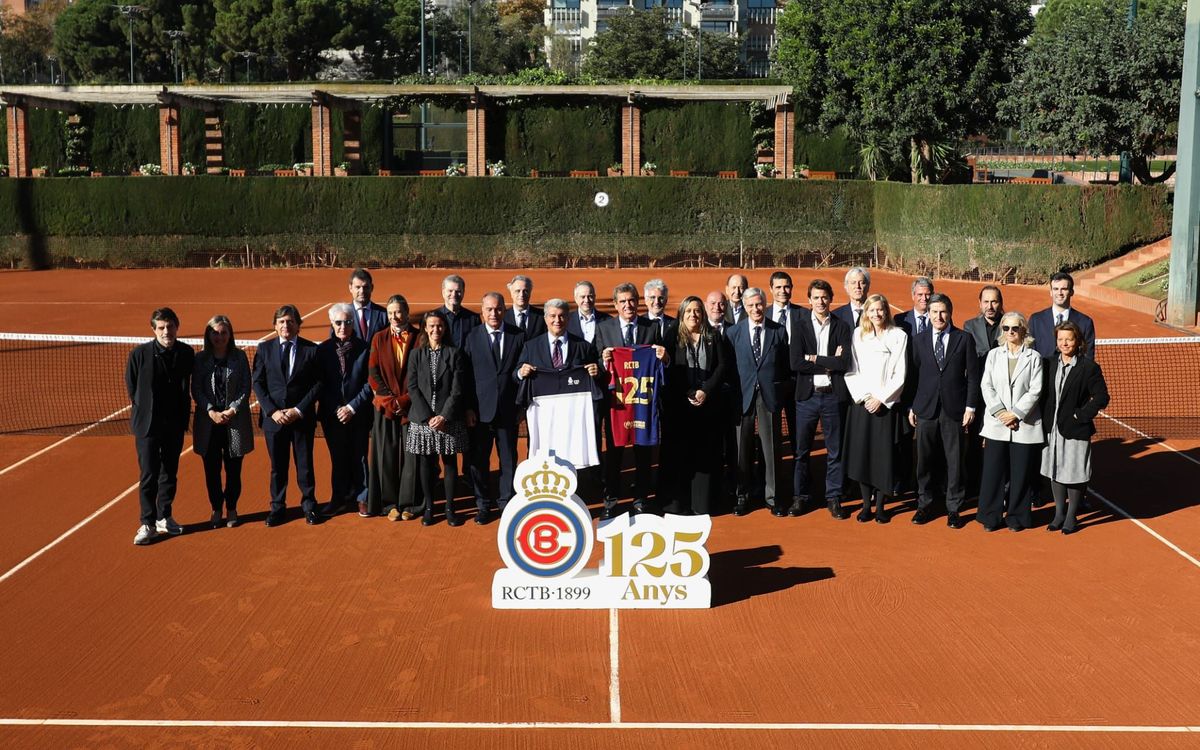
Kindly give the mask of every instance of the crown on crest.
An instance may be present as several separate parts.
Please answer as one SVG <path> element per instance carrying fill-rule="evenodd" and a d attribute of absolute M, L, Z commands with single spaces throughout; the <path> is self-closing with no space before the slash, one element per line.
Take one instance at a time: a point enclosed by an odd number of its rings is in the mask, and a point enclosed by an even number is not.
<path fill-rule="evenodd" d="M 524 477 L 521 482 L 523 492 L 528 499 L 542 498 L 565 499 L 569 496 L 571 481 L 570 477 L 562 473 L 551 470 L 547 461 L 542 463 L 541 471 L 533 472 Z"/>

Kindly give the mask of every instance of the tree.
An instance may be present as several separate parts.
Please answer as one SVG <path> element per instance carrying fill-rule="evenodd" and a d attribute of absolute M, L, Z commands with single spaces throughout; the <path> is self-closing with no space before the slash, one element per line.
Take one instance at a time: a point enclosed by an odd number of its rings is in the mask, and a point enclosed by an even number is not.
<path fill-rule="evenodd" d="M 812 0 L 789 3 L 777 19 L 774 64 L 780 76 L 796 89 L 799 121 L 827 132 L 840 124 L 855 141 L 880 151 L 893 168 L 907 162 L 912 182 L 934 182 L 947 168 L 940 160 L 950 147 L 969 134 L 984 131 L 994 122 L 996 107 L 1016 69 L 1023 40 L 1033 25 L 1027 0 L 980 0 L 968 3 L 951 0 Z"/>
<path fill-rule="evenodd" d="M 1174 161 L 1159 177 L 1151 177 L 1149 161 L 1177 138 L 1184 28 L 1183 4 L 1175 2 L 1146 2 L 1130 30 L 1124 5 L 1096 0 L 1068 0 L 1046 6 L 1055 10 L 1045 23 L 1040 18 L 1019 76 L 1000 113 L 1016 127 L 1018 137 L 1030 145 L 1071 153 L 1098 156 L 1129 152 L 1133 174 L 1144 184 L 1164 181 L 1174 173 Z"/>
<path fill-rule="evenodd" d="M 111 3 L 104 0 L 77 0 L 58 15 L 54 28 L 54 47 L 64 73 L 73 81 L 84 83 L 100 83 L 127 80 L 128 64 L 127 35 L 121 24 L 122 19 Z"/>
<path fill-rule="evenodd" d="M 665 9 L 661 7 L 643 11 L 631 11 L 610 17 L 608 28 L 596 36 L 587 52 L 583 66 L 583 73 L 606 79 L 649 78 L 681 79 L 694 76 L 696 68 L 696 43 L 694 34 L 685 36 L 668 17 Z M 740 43 L 737 38 L 705 31 L 703 38 L 703 74 L 709 78 L 729 77 L 737 74 L 737 60 Z"/>
<path fill-rule="evenodd" d="M 9 82 L 29 80 L 45 73 L 49 81 L 50 57 L 53 53 L 53 31 L 56 18 L 65 6 L 65 0 L 49 0 L 32 8 L 25 14 L 15 14 L 6 6 L 0 8 L 0 28 L 4 32 L 0 37 L 0 82 Z"/>

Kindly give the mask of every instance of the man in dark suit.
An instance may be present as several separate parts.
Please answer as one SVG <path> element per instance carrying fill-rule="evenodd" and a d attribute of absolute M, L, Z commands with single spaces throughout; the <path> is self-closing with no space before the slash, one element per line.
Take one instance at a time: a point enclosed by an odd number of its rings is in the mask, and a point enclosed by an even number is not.
<path fill-rule="evenodd" d="M 176 493 L 178 465 L 191 408 L 190 384 L 195 358 L 193 348 L 177 341 L 179 318 L 171 308 L 163 307 L 153 311 L 150 320 L 155 339 L 135 347 L 129 354 L 125 374 L 127 393 L 132 406 L 130 428 L 135 440 L 139 466 L 140 525 L 133 542 L 138 545 L 148 545 L 158 534 L 182 534 L 182 528 L 172 517 L 172 505 Z"/>
<path fill-rule="evenodd" d="M 597 325 L 595 344 L 605 368 L 612 361 L 612 348 L 648 345 L 656 347 L 656 354 L 661 361 L 667 355 L 661 341 L 661 325 L 638 315 L 638 296 L 636 286 L 630 283 L 621 283 L 614 288 L 614 302 L 618 315 Z M 602 461 L 604 473 L 604 519 L 617 516 L 617 505 L 621 496 L 620 480 L 625 448 L 615 445 L 611 424 L 606 419 L 605 440 L 606 449 Z M 634 497 L 633 509 L 636 514 L 649 511 L 648 494 L 654 485 L 651 474 L 652 447 L 634 445 L 633 450 L 635 464 Z"/>
<path fill-rule="evenodd" d="M 1056 353 L 1057 338 L 1053 328 L 1061 322 L 1070 321 L 1078 325 L 1084 336 L 1085 347 L 1081 350 L 1085 356 L 1092 357 L 1096 335 L 1094 321 L 1087 315 L 1072 307 L 1071 302 L 1074 292 L 1073 278 L 1069 273 L 1059 272 L 1051 275 L 1050 288 L 1051 306 L 1035 313 L 1029 319 L 1029 333 L 1034 339 L 1034 347 L 1043 358 L 1053 357 Z"/>
<path fill-rule="evenodd" d="M 374 335 L 388 326 L 387 316 L 384 307 L 372 302 L 373 282 L 370 272 L 362 268 L 356 268 L 351 274 L 349 286 L 353 307 L 353 335 L 369 346 L 371 340 Z M 336 331 L 331 331 L 331 335 L 336 335 Z"/>
<path fill-rule="evenodd" d="M 285 521 L 286 494 L 291 456 L 295 458 L 298 485 L 301 491 L 301 503 L 308 524 L 313 525 L 320 522 L 316 507 L 313 461 L 313 445 L 316 423 L 315 406 L 320 384 L 320 369 L 317 361 L 316 344 L 299 336 L 301 317 L 297 308 L 285 304 L 274 313 L 274 325 L 278 338 L 260 344 L 254 364 L 253 389 L 261 407 L 261 425 L 271 464 L 270 482 L 271 510 L 266 519 L 266 526 L 277 526 Z"/>
<path fill-rule="evenodd" d="M 369 343 L 353 333 L 357 325 L 354 306 L 345 302 L 330 306 L 329 317 L 334 334 L 318 346 L 316 352 L 321 385 L 319 393 L 317 414 L 330 455 L 331 469 L 331 498 L 322 515 L 333 516 L 348 504 L 355 504 L 360 516 L 367 517 L 367 461 L 370 433 L 372 426 L 372 393 L 368 380 Z"/>
<path fill-rule="evenodd" d="M 821 425 L 827 455 L 825 493 L 827 506 L 833 518 L 841 520 L 847 517 L 842 507 L 844 472 L 841 455 L 842 430 L 849 398 L 843 378 L 851 363 L 851 329 L 844 321 L 831 314 L 830 307 L 833 297 L 833 287 L 825 280 L 816 279 L 809 283 L 808 296 L 811 306 L 811 315 L 796 322 L 789 348 L 792 370 L 795 374 L 795 437 L 794 496 L 789 516 L 801 516 L 809 499 L 809 458 L 818 420 Z"/>
<path fill-rule="evenodd" d="M 590 281 L 584 280 L 576 284 L 573 291 L 573 295 L 576 306 L 576 311 L 568 316 L 567 331 L 576 336 L 582 338 L 590 343 L 594 342 L 597 325 L 611 316 L 595 308 L 596 291 L 594 286 Z"/>
<path fill-rule="evenodd" d="M 737 442 L 737 427 L 740 423 L 740 395 L 735 386 L 736 381 L 735 368 L 727 368 L 728 376 L 714 395 L 718 400 L 715 412 L 719 423 L 713 426 L 721 431 L 722 436 L 724 468 L 723 477 L 723 484 L 727 492 L 732 496 L 736 483 L 738 457 Z M 706 296 L 705 307 L 709 324 L 720 337 L 727 342 L 729 332 L 733 325 L 729 320 L 727 298 L 725 294 L 719 290 L 713 290 Z M 740 304 L 742 289 L 737 293 Z"/>
<path fill-rule="evenodd" d="M 513 480 L 517 458 L 517 438 L 518 414 L 516 406 L 516 384 L 513 374 L 522 357 L 525 335 L 518 327 L 504 323 L 505 305 L 502 295 L 491 291 L 482 298 L 481 307 L 483 325 L 473 328 L 466 338 L 463 349 L 468 358 L 472 376 L 473 392 L 467 399 L 478 418 L 470 434 L 470 471 L 478 511 L 474 521 L 481 525 L 490 522 L 493 497 L 501 513 L 514 494 Z M 493 443 L 498 454 L 500 469 L 498 494 L 490 493 L 489 471 Z"/>
<path fill-rule="evenodd" d="M 644 318 L 650 322 L 657 328 L 660 339 L 665 340 L 668 336 L 678 325 L 677 319 L 666 312 L 668 301 L 668 288 L 663 280 L 656 278 L 646 282 L 643 288 L 643 295 L 645 300 L 647 312 Z"/>
<path fill-rule="evenodd" d="M 727 279 L 724 294 L 726 298 L 726 320 L 729 325 L 735 325 L 745 318 L 745 312 L 742 302 L 743 295 L 748 286 L 747 276 L 740 274 L 731 274 Z"/>
<path fill-rule="evenodd" d="M 512 301 L 512 308 L 504 312 L 503 323 L 519 329 L 526 340 L 538 337 L 546 333 L 546 328 L 543 309 L 530 304 L 533 291 L 533 283 L 530 277 L 523 275 L 516 275 L 507 285 Z"/>
<path fill-rule="evenodd" d="M 921 276 L 914 279 L 910 287 L 910 291 L 913 304 L 912 309 L 903 312 L 895 318 L 896 325 L 902 328 L 908 336 L 910 344 L 915 336 L 925 332 L 929 327 L 928 303 L 934 292 L 934 286 L 932 280 L 925 276 Z"/>
<path fill-rule="evenodd" d="M 757 439 L 762 451 L 765 465 L 764 500 L 774 516 L 785 517 L 787 512 L 777 494 L 777 478 L 781 471 L 783 405 L 791 394 L 784 394 L 790 374 L 786 336 L 783 327 L 766 317 L 766 295 L 759 287 L 746 290 L 742 300 L 747 314 L 744 320 L 729 330 L 729 340 L 735 354 L 740 391 L 739 464 L 737 498 L 733 513 L 740 516 L 747 514 L 749 498 L 754 483 L 755 429 L 756 421 L 758 428 Z"/>
<path fill-rule="evenodd" d="M 963 327 L 964 331 L 971 335 L 975 346 L 977 355 L 981 360 L 985 359 L 989 351 L 999 345 L 1000 329 L 1000 321 L 1004 314 L 1003 299 L 1000 289 L 993 285 L 986 285 L 980 290 L 979 297 L 980 314 L 966 322 Z"/>
<path fill-rule="evenodd" d="M 844 278 L 844 286 L 848 299 L 848 303 L 834 310 L 833 314 L 847 324 L 852 330 L 860 325 L 864 301 L 869 296 L 870 284 L 870 274 L 869 270 L 860 266 L 856 266 L 848 270 Z"/>
<path fill-rule="evenodd" d="M 460 349 L 467 333 L 473 328 L 481 324 L 479 316 L 463 307 L 463 301 L 465 293 L 465 282 L 462 277 L 456 274 L 452 274 L 445 277 L 442 283 L 441 292 L 444 304 L 440 309 L 446 316 L 450 327 L 448 343 Z"/>
<path fill-rule="evenodd" d="M 933 518 L 932 504 L 935 492 L 934 473 L 944 468 L 946 480 L 947 525 L 956 530 L 964 525 L 959 512 L 965 498 L 963 471 L 966 434 L 981 400 L 979 360 L 971 336 L 952 326 L 952 303 L 946 295 L 934 294 L 926 307 L 931 324 L 912 341 L 910 360 L 916 385 L 915 395 L 908 416 L 910 424 L 915 428 L 917 445 L 918 509 L 912 520 L 916 524 L 924 524 Z"/>

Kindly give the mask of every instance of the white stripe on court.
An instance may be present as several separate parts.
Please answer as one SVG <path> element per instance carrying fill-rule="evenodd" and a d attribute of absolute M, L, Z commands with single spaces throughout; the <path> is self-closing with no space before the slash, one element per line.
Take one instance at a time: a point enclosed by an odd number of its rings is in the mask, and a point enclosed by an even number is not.
<path fill-rule="evenodd" d="M 1132 734 L 1173 734 L 1200 733 L 1200 725 L 1099 725 L 1095 724 L 1061 725 L 1016 724 L 1012 725 L 915 723 L 844 723 L 798 722 L 777 723 L 719 722 L 417 722 L 371 721 L 159 720 L 52 718 L 38 719 L 22 718 L 0 718 L 0 726 L 118 727 L 141 728 L 246 728 L 291 729 L 478 730 L 576 729 L 580 730 L 777 731 L 950 732 Z"/>
<path fill-rule="evenodd" d="M 1149 435 L 1101 411 L 1100 415 L 1121 427 L 1139 436 L 1156 444 L 1162 445 L 1182 458 L 1200 467 L 1200 462 L 1161 439 Z"/>
<path fill-rule="evenodd" d="M 139 485 L 135 483 L 71 528 L 55 539 L 23 560 L 0 576 L 0 584 L 48 551 L 60 543 L 137 489 Z M 302 320 L 329 307 L 332 303 L 328 303 L 302 316 Z M 181 451 L 180 458 L 193 450 L 190 444 Z M 266 341 L 273 333 L 258 340 L 258 342 Z M 55 446 L 65 442 L 67 438 L 58 442 Z M 44 453 L 47 449 L 43 449 L 39 453 Z"/>
<path fill-rule="evenodd" d="M 617 608 L 611 608 L 609 612 L 610 676 L 610 722 L 616 724 L 621 723 L 620 683 L 619 678 L 619 614 Z"/>
<path fill-rule="evenodd" d="M 1122 508 L 1108 499 L 1089 485 L 1087 492 L 1095 496 L 1115 511 L 1136 525 L 1170 549 L 1195 566 L 1200 567 L 1200 561 L 1155 531 L 1140 520 L 1134 517 Z"/>

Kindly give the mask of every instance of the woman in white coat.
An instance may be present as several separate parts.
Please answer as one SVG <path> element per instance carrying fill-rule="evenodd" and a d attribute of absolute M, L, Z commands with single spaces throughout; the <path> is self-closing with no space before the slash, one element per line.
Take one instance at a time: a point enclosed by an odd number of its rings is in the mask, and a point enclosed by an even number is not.
<path fill-rule="evenodd" d="M 902 474 L 899 464 L 899 444 L 906 436 L 898 405 L 905 382 L 907 357 L 907 334 L 894 324 L 887 299 L 878 293 L 865 299 L 860 326 L 852 334 L 853 369 L 844 378 L 852 400 L 846 420 L 843 452 L 848 480 L 859 482 L 863 498 L 863 506 L 856 518 L 860 522 L 887 523 L 890 518 L 884 504 Z"/>
<path fill-rule="evenodd" d="M 1013 532 L 1032 527 L 1031 493 L 1026 492 L 1036 472 L 1044 438 L 1039 403 L 1043 386 L 1043 366 L 1041 358 L 1033 347 L 1025 317 L 1017 312 L 1006 312 L 1000 322 L 1001 346 L 991 349 L 985 361 L 981 386 L 985 407 L 981 435 L 985 441 L 977 520 L 989 531 L 994 531 L 1006 524 Z M 1005 508 L 1004 485 L 1008 485 L 1007 508 Z"/>

